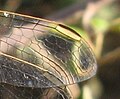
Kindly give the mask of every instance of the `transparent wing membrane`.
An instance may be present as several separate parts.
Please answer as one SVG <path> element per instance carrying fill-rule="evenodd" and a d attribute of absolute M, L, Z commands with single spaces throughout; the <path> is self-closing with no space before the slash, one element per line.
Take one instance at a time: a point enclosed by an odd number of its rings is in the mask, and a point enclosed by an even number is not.
<path fill-rule="evenodd" d="M 96 72 L 97 66 L 96 61 L 94 55 L 89 46 L 81 36 L 76 32 L 70 28 L 62 24 L 47 20 L 19 14 L 4 11 L 0 11 L 0 65 L 0 82 L 2 83 L 6 83 L 11 84 L 15 86 L 30 87 L 41 87 L 39 88 L 52 87 L 66 85 L 67 85 L 83 81 L 93 76 Z"/>

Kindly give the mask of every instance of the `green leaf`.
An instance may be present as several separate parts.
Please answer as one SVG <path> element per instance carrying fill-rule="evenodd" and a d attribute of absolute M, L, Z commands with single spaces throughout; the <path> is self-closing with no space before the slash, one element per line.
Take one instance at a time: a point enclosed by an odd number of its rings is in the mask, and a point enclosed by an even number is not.
<path fill-rule="evenodd" d="M 96 33 L 102 32 L 102 33 L 106 31 L 108 29 L 109 25 L 109 24 L 106 20 L 99 18 L 93 18 L 91 21 L 92 28 L 93 28 Z"/>

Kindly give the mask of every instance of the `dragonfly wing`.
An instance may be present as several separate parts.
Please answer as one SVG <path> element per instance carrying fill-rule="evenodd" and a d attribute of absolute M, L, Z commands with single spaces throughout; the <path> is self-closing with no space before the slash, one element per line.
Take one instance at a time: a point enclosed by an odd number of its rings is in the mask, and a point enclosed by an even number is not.
<path fill-rule="evenodd" d="M 46 79 L 50 82 L 46 84 L 46 80 L 42 82 L 42 87 L 49 87 L 56 86 L 67 85 L 83 81 L 93 76 L 96 72 L 96 61 L 92 51 L 88 44 L 84 41 L 82 37 L 73 30 L 61 24 L 46 20 L 29 16 L 7 12 L 1 11 L 0 14 L 0 47 L 1 57 L 3 54 L 3 56 L 14 59 L 13 62 L 16 60 L 23 63 L 30 65 L 30 67 L 34 68 L 39 71 L 40 72 L 44 72 L 37 75 L 38 76 L 42 75 L 44 78 L 35 79 L 31 79 L 32 86 L 34 87 L 40 87 L 40 84 L 36 84 L 36 85 L 33 83 L 37 81 L 41 83 L 42 79 Z M 31 87 L 30 86 L 30 85 L 24 81 L 27 81 L 23 78 L 19 79 L 19 81 L 13 81 L 18 78 L 16 78 L 12 77 L 11 80 L 11 84 L 21 86 Z M 18 72 L 22 67 L 17 65 L 18 70 L 14 68 L 10 70 L 15 73 L 14 74 Z M 3 75 L 0 77 L 4 77 L 1 81 L 8 83 L 8 77 Z M 26 83 L 23 83 L 25 84 L 19 84 L 20 80 Z M 33 77 L 34 73 L 34 69 L 33 70 L 33 74 L 28 73 Z M 21 75 L 26 74 L 25 70 Z"/>

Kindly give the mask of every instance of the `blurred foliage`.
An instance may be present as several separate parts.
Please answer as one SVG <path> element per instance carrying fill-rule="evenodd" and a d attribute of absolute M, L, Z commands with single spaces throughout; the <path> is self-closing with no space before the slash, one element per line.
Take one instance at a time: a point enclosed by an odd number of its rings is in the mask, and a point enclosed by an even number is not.
<path fill-rule="evenodd" d="M 26 14 L 32 15 L 40 17 L 45 17 L 49 18 L 49 14 L 50 15 L 56 16 L 56 12 L 59 16 L 58 12 L 60 12 L 60 16 L 65 14 L 64 10 L 65 10 L 72 5 L 73 9 L 77 7 L 73 4 L 75 4 L 79 3 L 83 5 L 87 5 L 84 9 L 80 8 L 70 12 L 67 16 L 67 17 L 62 16 L 62 19 L 58 19 L 56 18 L 55 20 L 62 22 L 68 25 L 75 30 L 81 34 L 83 38 L 85 38 L 92 47 L 94 50 L 98 63 L 98 71 L 97 76 L 87 81 L 80 83 L 79 84 L 79 88 L 78 90 L 74 90 L 71 88 L 69 88 L 74 97 L 80 97 L 77 99 L 120 99 L 120 93 L 119 95 L 120 89 L 120 38 L 120 15 L 119 11 L 120 7 L 120 1 L 118 0 L 89 0 L 84 0 L 87 2 L 83 3 L 81 1 L 83 0 L 23 0 L 19 1 L 19 5 L 14 11 L 14 7 L 10 9 L 6 9 L 5 7 L 5 3 L 10 0 L 0 0 L 0 9 L 5 10 L 13 11 L 21 13 Z M 78 91 L 80 95 L 74 93 L 74 91 Z M 8 5 L 6 6 L 10 6 L 12 5 Z"/>
<path fill-rule="evenodd" d="M 65 0 L 63 3 L 63 0 L 59 0 L 59 3 L 58 0 L 11 0 L 13 1 L 9 0 L 1 0 L 0 2 L 1 6 L 0 8 L 4 10 L 13 11 L 20 13 L 32 15 L 37 16 L 41 16 L 41 17 L 49 15 L 49 14 L 61 9 L 67 6 L 68 6 L 73 3 L 77 1 L 78 0 Z M 17 5 L 14 5 L 15 4 Z"/>

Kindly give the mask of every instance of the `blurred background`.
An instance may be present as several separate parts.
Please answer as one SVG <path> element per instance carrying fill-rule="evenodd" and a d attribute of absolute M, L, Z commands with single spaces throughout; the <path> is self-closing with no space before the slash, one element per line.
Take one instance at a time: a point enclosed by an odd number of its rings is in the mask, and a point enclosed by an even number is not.
<path fill-rule="evenodd" d="M 98 66 L 98 68 L 96 76 L 86 81 L 76 84 L 68 86 L 70 93 L 71 97 L 73 97 L 73 99 L 120 99 L 120 1 L 118 0 L 0 0 L 0 10 L 5 10 L 19 13 L 24 14 L 31 15 L 37 17 L 48 19 L 60 22 L 66 24 L 78 32 L 82 35 L 82 37 L 86 39 L 93 49 L 97 60 Z M 34 92 L 28 93 L 31 94 L 37 91 L 32 91 Z M 23 99 L 24 98 L 17 98 L 19 99 Z M 31 99 L 37 99 L 35 98 L 30 98 Z M 29 99 L 29 98 L 25 98 L 25 99 Z"/>

